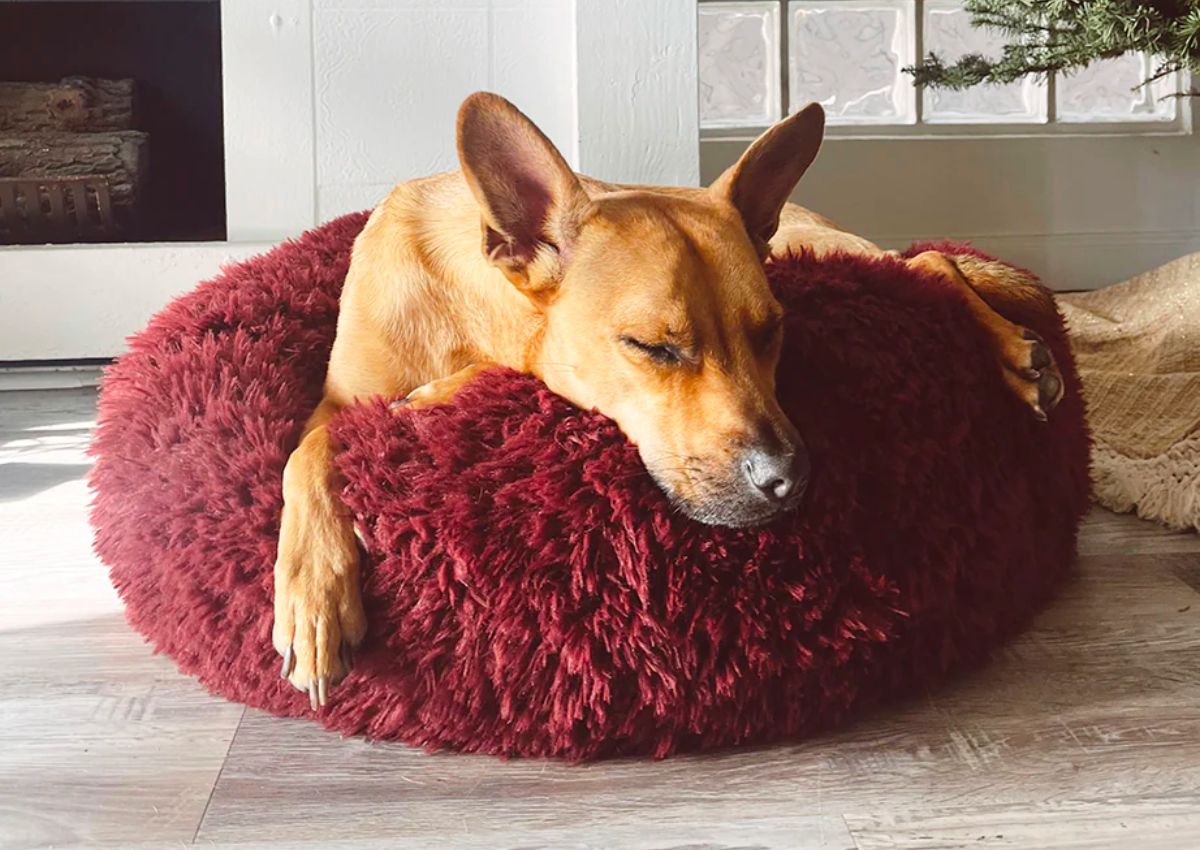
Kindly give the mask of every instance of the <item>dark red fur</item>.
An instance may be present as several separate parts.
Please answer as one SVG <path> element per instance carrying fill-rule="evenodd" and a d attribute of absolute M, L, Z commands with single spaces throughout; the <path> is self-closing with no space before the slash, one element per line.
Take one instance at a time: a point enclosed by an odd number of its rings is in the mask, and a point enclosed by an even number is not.
<path fill-rule="evenodd" d="M 779 394 L 814 457 L 813 480 L 800 513 L 767 529 L 741 531 L 699 526 L 672 512 L 615 426 L 602 416 L 579 412 L 525 375 L 493 373 L 464 390 L 453 406 L 391 416 L 381 401 L 349 410 L 335 424 L 347 501 L 368 541 L 365 598 L 371 628 L 354 673 L 317 717 L 331 729 L 434 747 L 575 759 L 707 749 L 802 736 L 841 722 L 852 710 L 923 688 L 984 657 L 1041 606 L 1074 559 L 1077 524 L 1087 503 L 1088 444 L 1078 383 L 1060 322 L 1036 327 L 1056 351 L 1067 395 L 1048 425 L 1039 423 L 1007 393 L 985 341 L 954 286 L 911 272 L 897 260 L 800 256 L 773 261 L 769 275 L 788 312 Z M 215 693 L 284 715 L 309 715 L 308 700 L 280 679 L 270 633 L 281 471 L 303 421 L 317 400 L 351 242 L 366 216 L 339 219 L 200 286 L 159 314 L 106 376 L 94 449 L 96 543 L 137 629 Z"/>

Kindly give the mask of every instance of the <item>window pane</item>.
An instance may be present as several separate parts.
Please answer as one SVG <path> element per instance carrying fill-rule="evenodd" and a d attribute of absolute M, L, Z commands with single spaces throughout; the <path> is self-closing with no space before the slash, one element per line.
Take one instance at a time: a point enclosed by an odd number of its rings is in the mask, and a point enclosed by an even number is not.
<path fill-rule="evenodd" d="M 1025 80 L 1003 85 L 978 85 L 962 91 L 928 88 L 924 92 L 924 121 L 931 123 L 1042 123 L 1047 117 L 1048 93 L 1045 85 L 1030 77 Z M 1001 55 L 1004 42 L 1004 35 L 994 30 L 971 27 L 970 18 L 958 0 L 926 0 L 924 18 L 924 52 L 935 53 L 949 64 L 967 54 L 977 54 L 993 59 Z"/>
<path fill-rule="evenodd" d="M 1127 54 L 1117 58 L 1094 62 L 1082 70 L 1069 75 L 1063 74 L 1056 78 L 1058 120 L 1065 122 L 1174 121 L 1177 99 L 1163 96 L 1177 90 L 1176 74 L 1148 86 L 1135 89 L 1153 70 L 1153 60 L 1142 54 Z"/>
<path fill-rule="evenodd" d="M 699 5 L 698 46 L 700 102 L 700 120 L 703 127 L 742 126 L 759 126 L 772 123 L 780 117 L 780 85 L 779 4 L 771 2 L 732 2 L 728 3 L 704 3 Z"/>
<path fill-rule="evenodd" d="M 915 62 L 914 4 L 909 0 L 830 0 L 826 2 L 795 0 L 788 5 L 789 29 L 789 107 L 793 112 L 810 101 L 819 101 L 826 109 L 831 124 L 894 124 L 915 122 L 915 92 L 909 76 L 901 73 L 901 68 Z"/>

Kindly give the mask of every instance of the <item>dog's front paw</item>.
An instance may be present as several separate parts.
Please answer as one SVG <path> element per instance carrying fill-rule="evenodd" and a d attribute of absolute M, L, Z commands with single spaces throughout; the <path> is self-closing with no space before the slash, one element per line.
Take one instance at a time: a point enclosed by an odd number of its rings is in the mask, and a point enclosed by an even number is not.
<path fill-rule="evenodd" d="M 351 534 L 331 534 L 324 544 L 316 542 L 313 534 L 305 535 L 307 541 L 296 546 L 282 545 L 275 571 L 275 617 L 272 637 L 274 646 L 282 657 L 281 675 L 299 690 L 307 692 L 313 709 L 326 704 L 328 690 L 347 676 L 353 665 L 353 650 L 366 634 L 366 622 L 361 600 L 357 551 Z"/>
<path fill-rule="evenodd" d="M 1026 328 L 1014 325 L 999 343 L 1001 363 L 1006 384 L 1033 412 L 1038 419 L 1045 421 L 1048 413 L 1058 405 L 1064 395 L 1064 383 L 1050 348 L 1038 334 Z"/>

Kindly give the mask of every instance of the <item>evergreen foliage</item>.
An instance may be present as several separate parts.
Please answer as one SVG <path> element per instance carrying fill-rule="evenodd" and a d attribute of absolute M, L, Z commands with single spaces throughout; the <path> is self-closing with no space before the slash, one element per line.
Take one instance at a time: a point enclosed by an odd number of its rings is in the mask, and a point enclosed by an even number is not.
<path fill-rule="evenodd" d="M 920 65 L 904 69 L 920 84 L 961 90 L 980 83 L 1006 83 L 1031 74 L 1043 77 L 1052 72 L 1070 72 L 1084 67 L 1093 61 L 1137 51 L 1152 55 L 1155 64 L 1146 83 L 1179 71 L 1200 71 L 1200 0 L 983 0 L 965 0 L 964 7 L 971 16 L 973 25 L 1002 31 L 1008 40 L 1001 56 L 993 61 L 977 54 L 967 55 L 950 64 L 931 52 Z"/>

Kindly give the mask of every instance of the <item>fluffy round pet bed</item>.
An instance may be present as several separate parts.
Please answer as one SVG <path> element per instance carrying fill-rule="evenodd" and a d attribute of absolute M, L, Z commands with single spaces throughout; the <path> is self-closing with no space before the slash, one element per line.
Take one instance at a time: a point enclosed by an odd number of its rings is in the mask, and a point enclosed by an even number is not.
<path fill-rule="evenodd" d="M 366 217 L 352 214 L 225 272 L 162 311 L 105 376 L 92 471 L 97 546 L 137 630 L 215 693 L 282 715 L 310 715 L 339 732 L 470 751 L 579 758 L 706 749 L 806 735 L 842 720 L 852 710 L 925 687 L 984 655 L 1041 605 L 1073 559 L 1078 522 L 1087 503 L 1088 444 L 1078 383 L 1061 328 L 1012 315 L 1047 338 L 1062 368 L 1067 397 L 1044 424 L 1009 395 L 981 333 L 954 288 L 887 259 L 789 257 L 774 261 L 769 276 L 788 312 L 780 398 L 810 447 L 814 476 L 800 512 L 765 529 L 733 530 L 699 525 L 673 513 L 616 427 L 603 417 L 576 410 L 527 376 L 487 373 L 447 406 L 393 416 L 382 401 L 348 410 L 336 424 L 345 497 L 366 540 L 365 605 L 371 627 L 353 672 L 318 713 L 281 677 L 271 642 L 272 582 L 283 465 L 319 395 L 350 246 Z"/>

